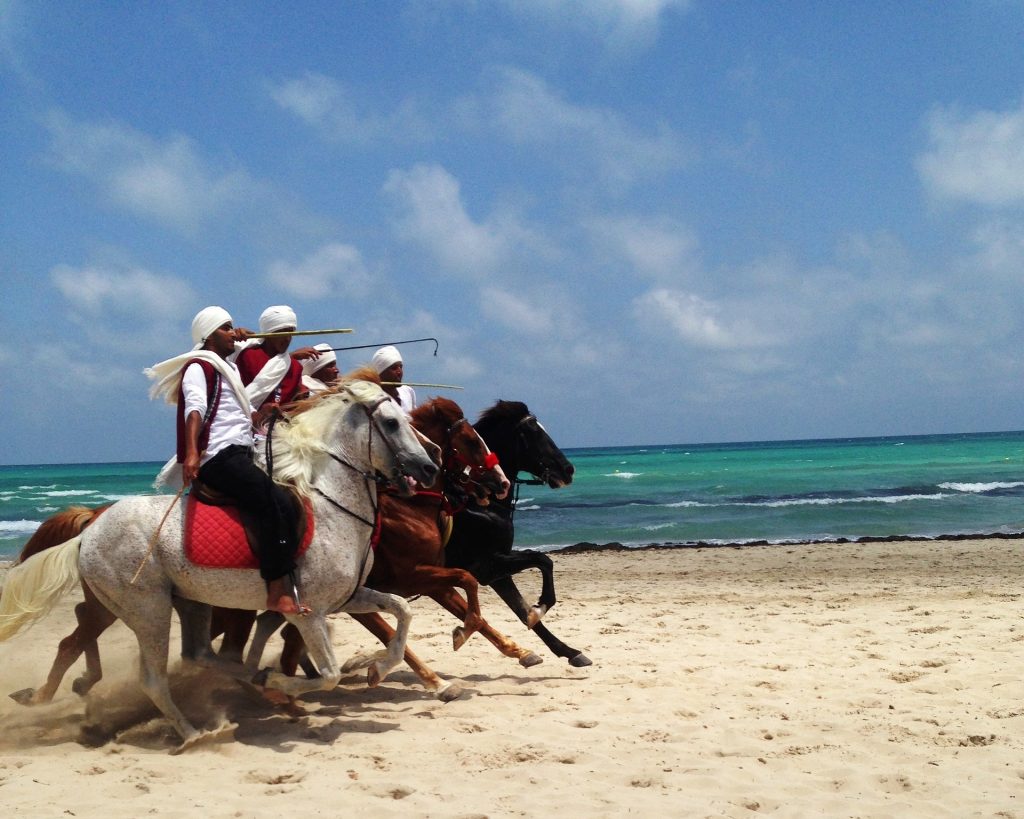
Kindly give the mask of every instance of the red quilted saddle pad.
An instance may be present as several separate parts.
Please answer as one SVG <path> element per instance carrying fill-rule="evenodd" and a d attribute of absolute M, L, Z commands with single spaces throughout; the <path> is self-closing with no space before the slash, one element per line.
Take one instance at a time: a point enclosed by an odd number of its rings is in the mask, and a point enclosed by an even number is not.
<path fill-rule="evenodd" d="M 216 506 L 198 502 L 194 496 L 189 495 L 186 504 L 184 531 L 185 554 L 189 561 L 197 565 L 213 568 L 257 569 L 259 564 L 248 543 L 237 506 Z M 306 530 L 297 552 L 297 556 L 304 554 L 314 536 L 314 520 L 310 503 L 305 501 Z"/>

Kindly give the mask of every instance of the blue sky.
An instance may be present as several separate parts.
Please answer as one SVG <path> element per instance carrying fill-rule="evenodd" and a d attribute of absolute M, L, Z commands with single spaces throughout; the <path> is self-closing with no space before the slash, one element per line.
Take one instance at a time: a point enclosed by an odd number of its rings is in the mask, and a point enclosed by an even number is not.
<path fill-rule="evenodd" d="M 187 349 L 190 319 L 203 305 L 220 304 L 251 328 L 266 305 L 290 303 L 303 327 L 353 326 L 352 345 L 436 335 L 441 345 L 405 346 L 406 379 L 459 384 L 456 398 L 471 417 L 498 398 L 525 400 L 565 447 L 1003 430 L 1024 428 L 1020 342 L 1024 248 L 1024 4 L 1007 0 L 960 2 L 759 3 L 695 0 L 410 0 L 406 2 L 103 3 L 0 0 L 0 277 L 6 341 L 0 348 L 0 401 L 6 428 L 0 463 L 157 460 L 173 449 L 171 408 L 148 401 L 143 366 Z M 339 354 L 342 370 L 369 360 L 366 351 Z"/>

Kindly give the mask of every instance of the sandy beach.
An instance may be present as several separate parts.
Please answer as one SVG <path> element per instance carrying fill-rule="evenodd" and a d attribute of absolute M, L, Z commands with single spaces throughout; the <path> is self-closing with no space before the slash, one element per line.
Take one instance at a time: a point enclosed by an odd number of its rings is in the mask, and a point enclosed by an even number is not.
<path fill-rule="evenodd" d="M 174 736 L 137 689 L 134 637 L 119 623 L 100 642 L 107 676 L 85 701 L 70 691 L 77 664 L 51 705 L 28 709 L 3 696 L 0 706 L 0 802 L 16 816 L 221 817 L 377 815 L 446 817 L 671 815 L 676 816 L 1024 816 L 1024 685 L 1021 678 L 1021 540 L 979 540 L 593 552 L 555 555 L 560 601 L 544 621 L 556 634 L 584 651 L 595 663 L 579 670 L 552 656 L 487 589 L 481 599 L 489 622 L 544 656 L 544 664 L 527 669 L 499 655 L 478 635 L 456 654 L 449 644 L 454 619 L 426 600 L 414 601 L 413 647 L 443 676 L 463 681 L 464 696 L 447 704 L 432 698 L 404 666 L 373 691 L 354 676 L 334 691 L 304 700 L 305 715 L 283 714 L 217 674 L 174 667 L 177 695 L 194 721 L 214 725 L 222 718 L 238 724 L 232 738 L 172 757 Z M 69 596 L 52 615 L 0 647 L 0 694 L 42 683 L 59 639 L 72 630 L 75 596 Z M 334 641 L 340 658 L 372 645 L 371 637 L 346 618 L 337 618 Z M 86 722 L 102 745 L 90 748 L 77 741 Z"/>

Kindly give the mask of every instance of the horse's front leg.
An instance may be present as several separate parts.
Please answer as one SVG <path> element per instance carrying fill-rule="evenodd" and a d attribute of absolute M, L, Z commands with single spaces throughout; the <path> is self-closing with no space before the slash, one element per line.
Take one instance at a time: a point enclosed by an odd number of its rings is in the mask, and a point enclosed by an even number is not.
<path fill-rule="evenodd" d="M 405 662 L 417 675 L 427 689 L 443 702 L 451 701 L 461 696 L 462 690 L 458 683 L 443 680 L 431 669 L 407 646 L 404 653 Z M 350 616 L 362 625 L 387 646 L 393 638 L 396 631 L 377 613 L 362 614 L 350 613 Z"/>
<path fill-rule="evenodd" d="M 255 618 L 256 627 L 245 660 L 245 667 L 252 672 L 257 670 L 269 639 L 285 622 L 285 616 L 279 612 L 271 611 L 264 611 Z"/>
<path fill-rule="evenodd" d="M 534 632 L 555 655 L 567 659 L 570 665 L 577 667 L 583 667 L 591 665 L 592 661 L 579 650 L 563 642 L 552 633 L 543 623 L 537 623 L 531 628 Z M 523 623 L 528 625 L 529 608 L 511 577 L 503 577 L 492 582 L 490 586 L 518 617 Z"/>
<path fill-rule="evenodd" d="M 428 595 L 440 604 L 445 605 L 443 601 L 453 597 L 460 599 L 453 588 L 460 588 L 466 593 L 466 599 L 463 608 L 462 625 L 453 629 L 453 648 L 457 651 L 465 644 L 472 635 L 480 630 L 485 624 L 480 608 L 479 599 L 479 583 L 471 573 L 463 569 L 434 566 L 416 566 L 414 580 L 409 589 Z"/>
<path fill-rule="evenodd" d="M 368 686 L 374 687 L 402 662 L 406 647 L 412 616 L 411 609 L 404 599 L 395 595 L 381 592 L 360 586 L 349 600 L 338 610 L 351 614 L 364 614 L 386 612 L 395 617 L 396 621 L 395 633 L 384 651 L 356 655 L 346 662 L 342 670 L 347 672 L 361 668 L 368 668 Z M 314 660 L 318 660 L 306 641 Z"/>
<path fill-rule="evenodd" d="M 539 664 L 544 661 L 535 653 L 519 646 L 512 640 L 489 625 L 486 621 L 481 618 L 481 625 L 478 630 L 481 635 L 490 642 L 505 656 L 517 659 L 524 668 Z M 467 602 L 453 589 L 449 588 L 446 594 L 430 595 L 437 603 L 460 619 L 465 620 L 467 612 Z"/>
<path fill-rule="evenodd" d="M 476 576 L 481 583 L 494 587 L 498 581 L 511 577 L 528 569 L 536 569 L 540 571 L 542 579 L 542 587 L 538 602 L 527 610 L 525 617 L 519 617 L 531 630 L 557 602 L 554 587 L 553 562 L 546 554 L 531 550 L 525 550 L 504 554 L 492 555 L 488 566 Z"/>
<path fill-rule="evenodd" d="M 322 615 L 311 614 L 303 616 L 289 616 L 285 618 L 297 628 L 311 656 L 319 667 L 320 677 L 305 679 L 287 675 L 279 671 L 267 668 L 257 674 L 252 680 L 256 684 L 281 691 L 290 696 L 297 696 L 314 691 L 323 690 L 330 690 L 336 687 L 341 677 L 341 673 L 330 642 L 330 635 L 326 618 Z M 259 634 L 260 622 L 258 617 L 257 622 L 257 634 Z"/>

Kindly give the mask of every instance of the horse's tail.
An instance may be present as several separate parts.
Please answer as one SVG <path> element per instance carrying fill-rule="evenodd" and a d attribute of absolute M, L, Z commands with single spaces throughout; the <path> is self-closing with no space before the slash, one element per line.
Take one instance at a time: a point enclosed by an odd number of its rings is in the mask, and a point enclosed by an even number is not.
<path fill-rule="evenodd" d="M 21 562 L 40 552 L 63 543 L 80 533 L 112 504 L 96 507 L 72 506 L 55 514 L 43 522 L 24 545 L 18 559 Z"/>
<path fill-rule="evenodd" d="M 9 569 L 0 596 L 0 642 L 8 639 L 53 609 L 61 598 L 79 582 L 80 576 L 78 561 L 81 536 L 79 535 L 54 548 L 46 550 Z"/>

